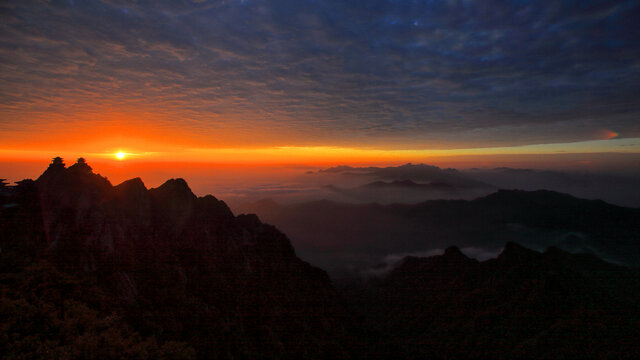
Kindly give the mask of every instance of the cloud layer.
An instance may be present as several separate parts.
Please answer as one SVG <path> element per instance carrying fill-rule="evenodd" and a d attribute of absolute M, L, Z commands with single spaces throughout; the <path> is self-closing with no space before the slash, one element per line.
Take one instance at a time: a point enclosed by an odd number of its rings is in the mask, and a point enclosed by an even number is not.
<path fill-rule="evenodd" d="M 598 139 L 612 133 L 620 137 L 640 137 L 638 94 L 640 90 L 640 34 L 638 1 L 427 1 L 199 0 L 146 0 L 26 1 L 0 3 L 0 133 L 13 135 L 52 126 L 64 129 L 90 124 L 116 122 L 125 117 L 131 122 L 152 122 L 158 129 L 178 130 L 211 140 L 211 146 L 239 143 L 245 145 L 319 145 L 391 147 L 395 148 L 496 146 Z"/>

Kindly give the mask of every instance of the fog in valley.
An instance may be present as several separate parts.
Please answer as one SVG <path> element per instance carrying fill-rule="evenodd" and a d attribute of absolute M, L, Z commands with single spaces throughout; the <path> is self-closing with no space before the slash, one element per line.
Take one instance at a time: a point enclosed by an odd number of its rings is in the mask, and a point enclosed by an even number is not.
<path fill-rule="evenodd" d="M 301 258 L 325 269 L 335 278 L 382 276 L 406 255 L 421 256 L 442 253 L 447 246 L 456 245 L 468 256 L 483 260 L 497 256 L 506 242 L 515 241 L 533 249 L 542 250 L 552 245 L 571 252 L 593 253 L 615 263 L 637 264 L 637 247 L 626 239 L 637 237 L 637 209 L 640 205 L 639 178 L 632 174 L 616 175 L 524 169 L 498 168 L 445 169 L 423 164 L 407 164 L 395 167 L 360 167 L 340 166 L 316 170 L 302 170 L 286 179 L 239 188 L 216 195 L 228 203 L 235 213 L 256 213 L 262 220 L 275 225 L 289 237 Z M 588 228 L 583 220 L 590 215 L 599 226 Z M 631 220 L 619 227 L 616 216 L 629 216 Z M 499 190 L 524 190 L 528 192 Z"/>

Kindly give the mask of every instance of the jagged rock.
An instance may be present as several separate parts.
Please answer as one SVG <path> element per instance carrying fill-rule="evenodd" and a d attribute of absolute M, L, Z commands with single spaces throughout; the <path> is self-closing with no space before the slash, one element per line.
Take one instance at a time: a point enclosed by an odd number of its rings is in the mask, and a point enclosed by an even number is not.
<path fill-rule="evenodd" d="M 498 258 L 503 261 L 512 263 L 517 264 L 517 263 L 529 261 L 540 256 L 538 252 L 528 249 L 514 242 L 508 242 L 505 246 L 503 250 L 500 254 Z"/>
<path fill-rule="evenodd" d="M 347 315 L 326 274 L 297 258 L 288 238 L 274 227 L 263 223 L 254 215 L 235 217 L 226 204 L 210 195 L 197 198 L 183 179 L 171 179 L 157 188 L 147 190 L 141 179 L 135 178 L 113 187 L 106 178 L 94 173 L 83 158 L 67 169 L 61 159 L 56 158 L 46 171 L 30 187 L 25 182 L 18 191 L 30 195 L 12 200 L 20 203 L 19 209 L 31 209 L 2 219 L 3 228 L 12 229 L 2 239 L 3 243 L 28 242 L 32 254 L 51 261 L 63 270 L 92 279 L 123 301 L 130 320 L 141 333 L 161 334 L 165 338 L 193 342 L 202 358 L 214 358 L 230 355 L 239 358 L 273 358 L 342 357 L 349 352 L 344 331 Z M 40 224 L 29 234 L 19 229 L 22 223 Z"/>

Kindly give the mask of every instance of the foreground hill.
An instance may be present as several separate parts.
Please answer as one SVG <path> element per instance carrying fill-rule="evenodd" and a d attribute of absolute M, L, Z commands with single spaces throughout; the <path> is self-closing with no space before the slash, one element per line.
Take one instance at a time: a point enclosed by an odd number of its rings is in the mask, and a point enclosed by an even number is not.
<path fill-rule="evenodd" d="M 158 188 L 147 190 L 139 177 L 113 187 L 107 179 L 95 174 L 83 160 L 67 168 L 59 158 L 55 160 L 36 181 L 25 180 L 13 189 L 3 189 L 0 240 L 2 260 L 2 315 L 3 321 L 0 351 L 9 357 L 46 358 L 110 358 L 131 357 L 208 358 L 350 358 L 357 349 L 347 337 L 348 316 L 325 272 L 299 260 L 286 236 L 274 227 L 263 223 L 254 215 L 234 216 L 225 203 L 212 196 L 196 197 L 183 179 L 171 179 Z"/>
<path fill-rule="evenodd" d="M 543 253 L 532 251 L 514 243 L 508 243 L 498 258 L 481 262 L 467 257 L 456 247 L 449 247 L 443 255 L 426 258 L 407 257 L 384 279 L 357 290 L 347 289 L 354 304 L 367 315 L 371 327 L 383 334 L 380 341 L 398 346 L 406 358 L 444 359 L 637 359 L 640 355 L 640 316 L 638 312 L 640 289 L 640 273 L 605 262 L 592 255 L 570 254 L 557 248 L 550 248 Z"/>

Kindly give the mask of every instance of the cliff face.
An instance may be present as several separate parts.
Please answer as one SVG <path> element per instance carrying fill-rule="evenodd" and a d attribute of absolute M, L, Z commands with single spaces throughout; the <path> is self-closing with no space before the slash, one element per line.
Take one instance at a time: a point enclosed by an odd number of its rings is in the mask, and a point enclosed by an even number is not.
<path fill-rule="evenodd" d="M 20 243 L 29 256 L 47 260 L 66 272 L 93 279 L 117 299 L 134 327 L 143 334 L 151 334 L 168 340 L 189 341 L 203 358 L 234 357 L 304 358 L 309 357 L 349 357 L 345 344 L 345 312 L 326 274 L 297 258 L 288 238 L 272 226 L 263 223 L 254 215 L 234 216 L 225 203 L 212 196 L 196 197 L 183 179 L 172 179 L 157 188 L 148 190 L 138 177 L 114 187 L 104 178 L 94 173 L 88 165 L 80 162 L 68 168 L 54 163 L 36 181 L 16 187 L 12 202 L 16 205 L 3 212 L 2 226 L 7 230 L 2 243 Z M 31 230 L 24 230 L 25 224 L 31 224 Z"/>

